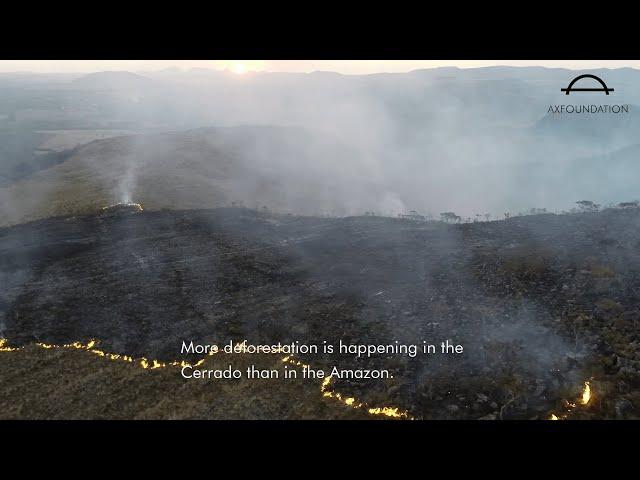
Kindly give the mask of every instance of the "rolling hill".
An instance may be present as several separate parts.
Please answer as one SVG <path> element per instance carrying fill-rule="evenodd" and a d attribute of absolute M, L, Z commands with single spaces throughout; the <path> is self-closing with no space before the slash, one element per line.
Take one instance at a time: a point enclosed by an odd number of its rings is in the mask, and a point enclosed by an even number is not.
<path fill-rule="evenodd" d="M 347 146 L 324 139 L 299 128 L 271 127 L 240 127 L 199 129 L 185 132 L 126 136 L 95 141 L 80 147 L 64 162 L 0 189 L 0 224 L 11 224 L 51 216 L 95 211 L 106 205 L 127 201 L 135 201 L 152 210 L 164 209 L 213 208 L 237 203 L 251 207 L 275 209 L 280 212 L 294 211 L 300 213 L 344 212 L 355 209 L 375 208 L 380 192 L 372 172 L 368 171 L 364 159 Z M 328 177 L 329 173 L 340 173 L 339 177 Z"/>

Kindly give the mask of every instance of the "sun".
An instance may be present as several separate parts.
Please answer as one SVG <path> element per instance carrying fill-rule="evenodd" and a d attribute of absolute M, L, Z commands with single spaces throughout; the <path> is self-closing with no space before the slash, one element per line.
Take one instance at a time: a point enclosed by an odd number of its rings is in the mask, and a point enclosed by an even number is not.
<path fill-rule="evenodd" d="M 248 72 L 247 67 L 244 63 L 236 63 L 232 64 L 230 69 L 234 74 L 241 75 L 242 75 Z"/>
<path fill-rule="evenodd" d="M 231 74 L 240 76 L 251 75 L 254 73 L 265 71 L 266 67 L 266 61 L 262 60 L 214 60 L 213 63 L 214 67 L 218 70 L 226 71 Z"/>

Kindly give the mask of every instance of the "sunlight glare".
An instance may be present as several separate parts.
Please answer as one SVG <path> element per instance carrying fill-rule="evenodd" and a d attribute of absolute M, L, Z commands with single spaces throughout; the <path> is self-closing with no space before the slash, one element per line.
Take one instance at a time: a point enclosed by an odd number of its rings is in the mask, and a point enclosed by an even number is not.
<path fill-rule="evenodd" d="M 245 74 L 247 72 L 247 68 L 245 64 L 241 63 L 236 63 L 231 66 L 231 70 L 234 74 L 241 75 Z"/>

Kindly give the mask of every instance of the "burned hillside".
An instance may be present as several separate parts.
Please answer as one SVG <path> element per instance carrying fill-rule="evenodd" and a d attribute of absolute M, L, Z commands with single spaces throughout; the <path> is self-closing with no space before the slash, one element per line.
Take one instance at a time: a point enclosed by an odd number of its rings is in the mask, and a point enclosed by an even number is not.
<path fill-rule="evenodd" d="M 639 274 L 639 209 L 611 209 L 597 213 L 523 216 L 502 221 L 454 225 L 376 216 L 331 218 L 278 215 L 241 208 L 209 210 L 112 212 L 70 217 L 58 217 L 0 229 L 0 271 L 5 287 L 0 293 L 0 333 L 11 345 L 58 344 L 99 339 L 104 350 L 171 361 L 179 355 L 181 341 L 188 338 L 204 343 L 247 340 L 256 343 L 337 341 L 376 344 L 451 341 L 465 346 L 464 354 L 456 357 L 415 357 L 381 356 L 366 358 L 314 355 L 303 358 L 317 367 L 388 368 L 394 378 L 378 380 L 335 380 L 336 390 L 372 404 L 395 405 L 417 418 L 545 418 L 571 410 L 572 418 L 636 418 L 640 401 Z M 593 401 L 581 408 L 567 408 L 581 392 L 586 381 L 592 386 Z"/>

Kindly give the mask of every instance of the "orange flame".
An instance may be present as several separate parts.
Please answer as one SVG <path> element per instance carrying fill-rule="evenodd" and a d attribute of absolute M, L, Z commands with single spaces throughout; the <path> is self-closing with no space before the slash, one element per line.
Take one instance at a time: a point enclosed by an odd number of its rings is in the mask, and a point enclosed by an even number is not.
<path fill-rule="evenodd" d="M 581 404 L 586 406 L 589 402 L 591 398 L 591 389 L 589 381 L 585 382 L 582 394 L 581 400 Z"/>
<path fill-rule="evenodd" d="M 406 411 L 402 411 L 396 407 L 370 407 L 367 403 L 358 401 L 355 397 L 345 397 L 340 392 L 330 389 L 332 377 L 325 377 L 320 387 L 320 391 L 323 397 L 335 399 L 344 405 L 354 409 L 366 409 L 367 414 L 378 416 L 380 415 L 395 418 L 415 419 Z M 287 356 L 282 359 L 282 363 L 288 363 L 296 366 L 309 368 L 309 365 L 303 363 L 295 359 L 291 356 Z"/>
<path fill-rule="evenodd" d="M 592 397 L 592 392 L 591 387 L 589 381 L 585 381 L 579 402 L 580 404 L 584 406 L 588 405 Z M 576 407 L 578 402 L 573 402 L 565 401 L 566 412 L 562 414 L 557 415 L 552 413 L 549 420 L 556 420 L 565 419 L 573 412 Z"/>
<path fill-rule="evenodd" d="M 94 347 L 99 343 L 97 340 L 91 340 L 85 344 L 77 341 L 67 344 L 60 345 L 37 342 L 35 345 L 43 349 L 73 349 L 86 351 L 97 356 L 106 358 L 113 361 L 120 361 L 135 364 L 144 369 L 154 369 L 165 368 L 170 366 L 175 367 L 196 367 L 202 365 L 206 359 L 200 359 L 197 363 L 193 364 L 183 361 L 174 361 L 166 363 L 154 359 L 150 360 L 144 357 L 136 361 L 133 357 L 126 355 L 106 352 Z M 0 352 L 13 352 L 21 349 L 24 347 L 11 347 L 7 346 L 7 340 L 0 337 Z"/>

